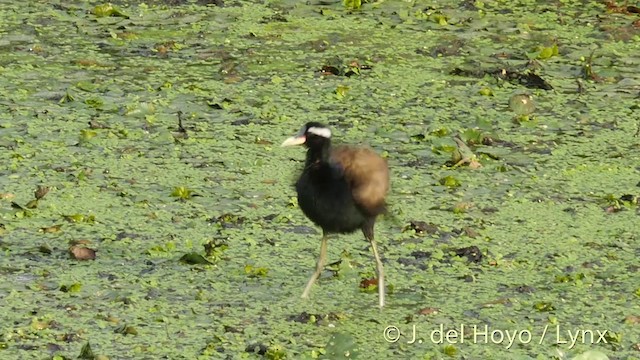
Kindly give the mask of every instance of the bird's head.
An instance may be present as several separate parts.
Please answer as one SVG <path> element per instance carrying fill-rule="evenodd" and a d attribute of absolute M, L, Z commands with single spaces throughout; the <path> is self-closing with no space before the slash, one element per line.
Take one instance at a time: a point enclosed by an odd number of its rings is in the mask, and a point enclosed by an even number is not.
<path fill-rule="evenodd" d="M 297 134 L 288 138 L 282 143 L 281 147 L 299 145 L 304 144 L 308 148 L 312 148 L 321 147 L 330 142 L 331 136 L 331 132 L 329 128 L 324 125 L 317 122 L 309 122 L 303 126 Z"/>

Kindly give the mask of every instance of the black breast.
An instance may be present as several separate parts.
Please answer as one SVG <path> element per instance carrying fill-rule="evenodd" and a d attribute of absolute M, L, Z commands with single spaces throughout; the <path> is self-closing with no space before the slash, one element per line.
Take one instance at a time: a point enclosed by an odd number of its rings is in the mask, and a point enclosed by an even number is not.
<path fill-rule="evenodd" d="M 345 178 L 339 166 L 325 162 L 317 162 L 307 167 L 296 184 L 299 205 L 305 215 L 327 233 L 349 233 L 361 228 L 366 218 L 354 201 L 351 189 Z"/>

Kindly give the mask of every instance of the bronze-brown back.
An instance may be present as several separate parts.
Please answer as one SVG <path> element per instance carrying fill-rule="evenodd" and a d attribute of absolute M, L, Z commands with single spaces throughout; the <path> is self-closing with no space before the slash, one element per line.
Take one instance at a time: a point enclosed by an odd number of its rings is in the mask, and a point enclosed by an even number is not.
<path fill-rule="evenodd" d="M 345 176 L 351 187 L 354 199 L 356 203 L 367 211 L 377 214 L 385 208 L 385 198 L 389 188 L 389 170 L 386 160 L 381 157 L 371 149 L 367 147 L 352 147 L 344 145 L 340 145 L 332 147 L 331 156 L 331 160 L 340 164 L 344 170 Z"/>

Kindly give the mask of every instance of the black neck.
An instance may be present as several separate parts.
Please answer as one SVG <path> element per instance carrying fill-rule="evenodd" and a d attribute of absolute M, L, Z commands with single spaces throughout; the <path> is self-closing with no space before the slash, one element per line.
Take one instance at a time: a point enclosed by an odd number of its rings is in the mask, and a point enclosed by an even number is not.
<path fill-rule="evenodd" d="M 330 146 L 331 144 L 329 139 L 324 139 L 317 143 L 312 144 L 307 150 L 306 163 L 307 166 L 317 162 L 328 162 L 330 154 Z"/>

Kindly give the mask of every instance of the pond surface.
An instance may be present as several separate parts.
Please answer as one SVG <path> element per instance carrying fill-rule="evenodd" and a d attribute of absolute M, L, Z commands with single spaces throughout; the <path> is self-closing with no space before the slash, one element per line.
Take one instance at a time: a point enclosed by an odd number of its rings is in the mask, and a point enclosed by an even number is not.
<path fill-rule="evenodd" d="M 8 2 L 0 7 L 0 270 L 0 357 L 4 359 L 52 358 L 141 359 L 309 359 L 313 358 L 476 359 L 603 359 L 636 359 L 640 357 L 640 253 L 638 196 L 640 192 L 640 16 L 633 5 L 587 1 L 378 1 L 353 9 L 334 1 L 182 1 L 105 4 L 81 1 Z M 318 256 L 321 232 L 298 209 L 293 184 L 303 165 L 304 150 L 278 146 L 309 120 L 331 125 L 336 141 L 369 145 L 388 158 L 392 174 L 391 213 L 377 223 L 376 232 L 387 275 L 387 308 L 378 311 L 376 290 L 359 287 L 376 273 L 369 246 L 359 233 L 330 239 L 328 267 L 306 301 L 299 297 Z M 466 162 L 452 167 L 452 159 L 461 152 Z M 458 151 L 454 136 L 459 135 L 468 148 Z"/>

